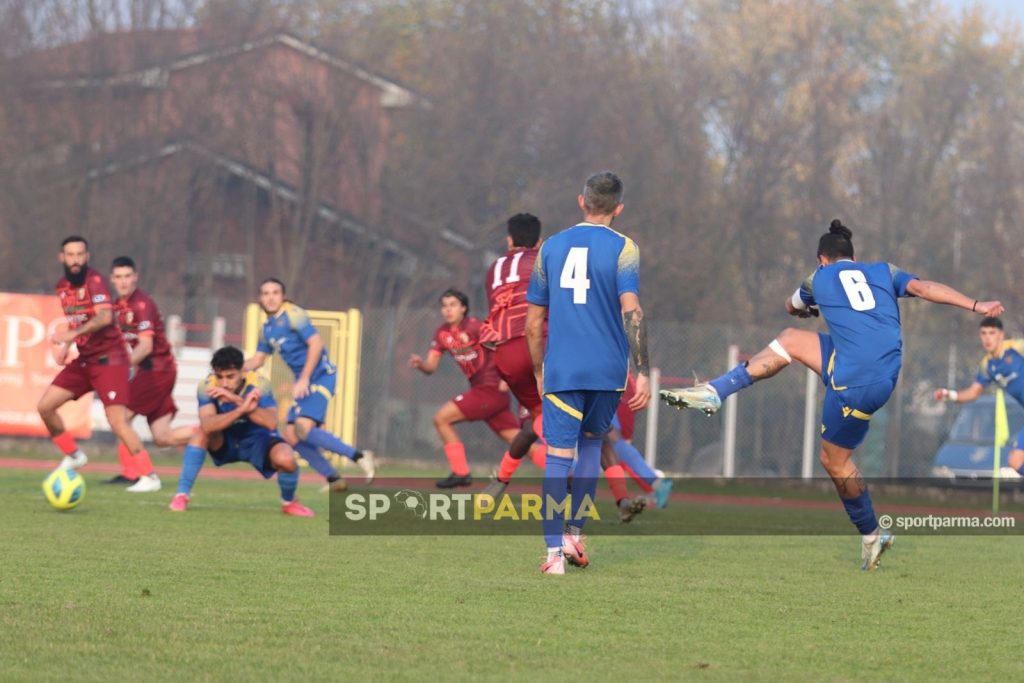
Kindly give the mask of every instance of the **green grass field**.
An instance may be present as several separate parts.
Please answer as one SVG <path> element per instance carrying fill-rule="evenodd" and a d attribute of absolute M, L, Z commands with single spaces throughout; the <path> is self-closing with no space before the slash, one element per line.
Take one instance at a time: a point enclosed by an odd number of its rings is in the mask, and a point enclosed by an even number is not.
<path fill-rule="evenodd" d="M 539 537 L 412 537 L 328 536 L 327 499 L 304 482 L 302 500 L 318 511 L 315 520 L 282 517 L 274 482 L 200 479 L 190 512 L 176 515 L 165 510 L 174 484 L 165 477 L 165 492 L 133 496 L 97 482 L 108 475 L 84 473 L 89 487 L 81 507 L 65 514 L 51 510 L 38 492 L 44 471 L 1 470 L 0 479 L 0 677 L 4 680 L 391 680 L 456 679 L 737 680 L 1020 679 L 1018 573 L 1024 562 L 1024 537 L 902 536 L 879 572 L 860 573 L 857 536 L 782 536 L 590 537 L 591 567 L 554 578 L 537 573 L 543 546 Z"/>

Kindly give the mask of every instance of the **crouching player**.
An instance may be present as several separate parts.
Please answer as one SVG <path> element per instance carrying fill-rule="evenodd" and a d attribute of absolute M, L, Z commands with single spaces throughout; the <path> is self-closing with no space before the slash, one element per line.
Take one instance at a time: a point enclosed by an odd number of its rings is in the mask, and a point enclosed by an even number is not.
<path fill-rule="evenodd" d="M 243 372 L 244 356 L 238 348 L 227 346 L 215 352 L 211 362 L 212 372 L 199 387 L 198 398 L 201 431 L 193 435 L 185 449 L 178 489 L 169 506 L 172 511 L 185 511 L 190 501 L 190 493 L 208 450 L 216 466 L 237 462 L 248 462 L 267 480 L 277 473 L 283 514 L 311 518 L 315 513 L 300 503 L 296 497 L 299 469 L 295 453 L 277 432 L 277 412 L 269 381 L 253 372 Z"/>

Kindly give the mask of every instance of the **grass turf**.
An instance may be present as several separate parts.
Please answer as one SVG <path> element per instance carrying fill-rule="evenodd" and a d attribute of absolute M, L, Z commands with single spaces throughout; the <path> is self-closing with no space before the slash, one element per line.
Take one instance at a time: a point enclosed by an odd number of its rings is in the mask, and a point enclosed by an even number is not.
<path fill-rule="evenodd" d="M 166 511 L 173 481 L 159 494 L 130 495 L 97 482 L 108 475 L 85 475 L 89 489 L 80 508 L 64 514 L 49 509 L 38 490 L 45 472 L 5 470 L 0 477 L 0 668 L 4 680 L 274 680 L 563 679 L 567 676 L 605 680 L 641 678 L 719 680 L 1022 679 L 1024 664 L 1016 655 L 1016 575 L 1024 557 L 1022 537 L 901 536 L 879 572 L 861 574 L 856 536 L 701 536 L 667 537 L 592 536 L 592 567 L 556 578 L 537 574 L 543 542 L 537 537 L 415 537 L 327 536 L 327 500 L 305 482 L 299 493 L 319 515 L 313 520 L 281 516 L 274 482 L 201 479 L 190 512 L 179 516 Z"/>

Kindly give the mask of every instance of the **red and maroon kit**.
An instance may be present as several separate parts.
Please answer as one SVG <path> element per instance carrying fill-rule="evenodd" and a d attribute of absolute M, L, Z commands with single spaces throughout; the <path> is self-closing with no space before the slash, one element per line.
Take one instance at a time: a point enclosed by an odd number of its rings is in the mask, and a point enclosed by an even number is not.
<path fill-rule="evenodd" d="M 636 380 L 631 372 L 627 374 L 627 384 L 616 413 L 620 426 L 620 433 L 623 439 L 627 440 L 632 440 L 635 428 L 635 414 L 633 410 L 629 408 L 628 403 L 636 395 Z"/>
<path fill-rule="evenodd" d="M 525 325 L 527 306 L 526 296 L 534 263 L 538 254 L 538 248 L 514 248 L 498 259 L 488 268 L 486 279 L 490 312 L 485 326 L 484 341 L 495 344 L 494 360 L 497 370 L 521 405 L 535 415 L 541 411 L 541 398 L 538 392 L 525 335 Z"/>
<path fill-rule="evenodd" d="M 158 308 L 152 298 L 140 289 L 136 289 L 129 297 L 118 300 L 116 304 L 117 321 L 124 339 L 133 349 L 138 345 L 140 338 L 149 336 L 153 339 L 152 351 L 139 365 L 137 373 L 131 382 L 131 396 L 128 406 L 132 412 L 146 416 L 150 424 L 166 414 L 174 415 L 177 411 L 172 395 L 176 379 L 176 366 L 170 345 L 166 337 L 163 320 Z"/>
<path fill-rule="evenodd" d="M 482 346 L 480 338 L 482 323 L 474 317 L 468 316 L 456 325 L 442 324 L 435 333 L 430 348 L 432 353 L 450 353 L 470 383 L 470 390 L 458 395 L 453 400 L 468 421 L 484 420 L 495 433 L 519 428 L 519 422 L 509 409 L 509 395 L 499 389 L 501 379 L 495 366 L 491 352 Z"/>
<path fill-rule="evenodd" d="M 77 398 L 94 389 L 104 405 L 126 405 L 129 397 L 129 359 L 128 350 L 116 324 L 111 324 L 91 333 L 78 336 L 75 341 L 79 354 L 78 358 L 66 365 L 53 381 L 53 385 L 66 389 Z M 55 289 L 71 330 L 76 330 L 94 318 L 99 311 L 112 308 L 112 299 L 105 280 L 97 271 L 87 267 L 82 285 L 75 286 L 66 278 L 62 278 L 56 285 Z"/>

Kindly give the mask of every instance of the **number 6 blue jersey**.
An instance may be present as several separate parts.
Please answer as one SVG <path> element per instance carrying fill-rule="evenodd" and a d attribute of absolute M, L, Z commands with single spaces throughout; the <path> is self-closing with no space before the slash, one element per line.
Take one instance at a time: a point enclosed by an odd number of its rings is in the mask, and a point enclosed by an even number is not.
<path fill-rule="evenodd" d="M 832 381 L 836 388 L 863 386 L 897 377 L 901 367 L 902 342 L 900 312 L 896 299 L 909 296 L 906 286 L 918 276 L 907 273 L 888 263 L 860 263 L 849 260 L 841 260 L 820 268 L 805 280 L 798 291 L 799 298 L 806 305 L 817 305 L 827 324 L 835 347 L 832 358 L 823 358 L 823 372 L 831 367 Z"/>
<path fill-rule="evenodd" d="M 620 295 L 629 292 L 639 294 L 639 254 L 636 244 L 629 238 L 605 226 L 582 222 L 545 240 L 535 261 L 527 296 L 529 303 L 548 307 L 548 336 L 544 367 L 544 393 L 580 390 L 623 390 L 626 383 L 629 349 L 622 322 Z"/>

